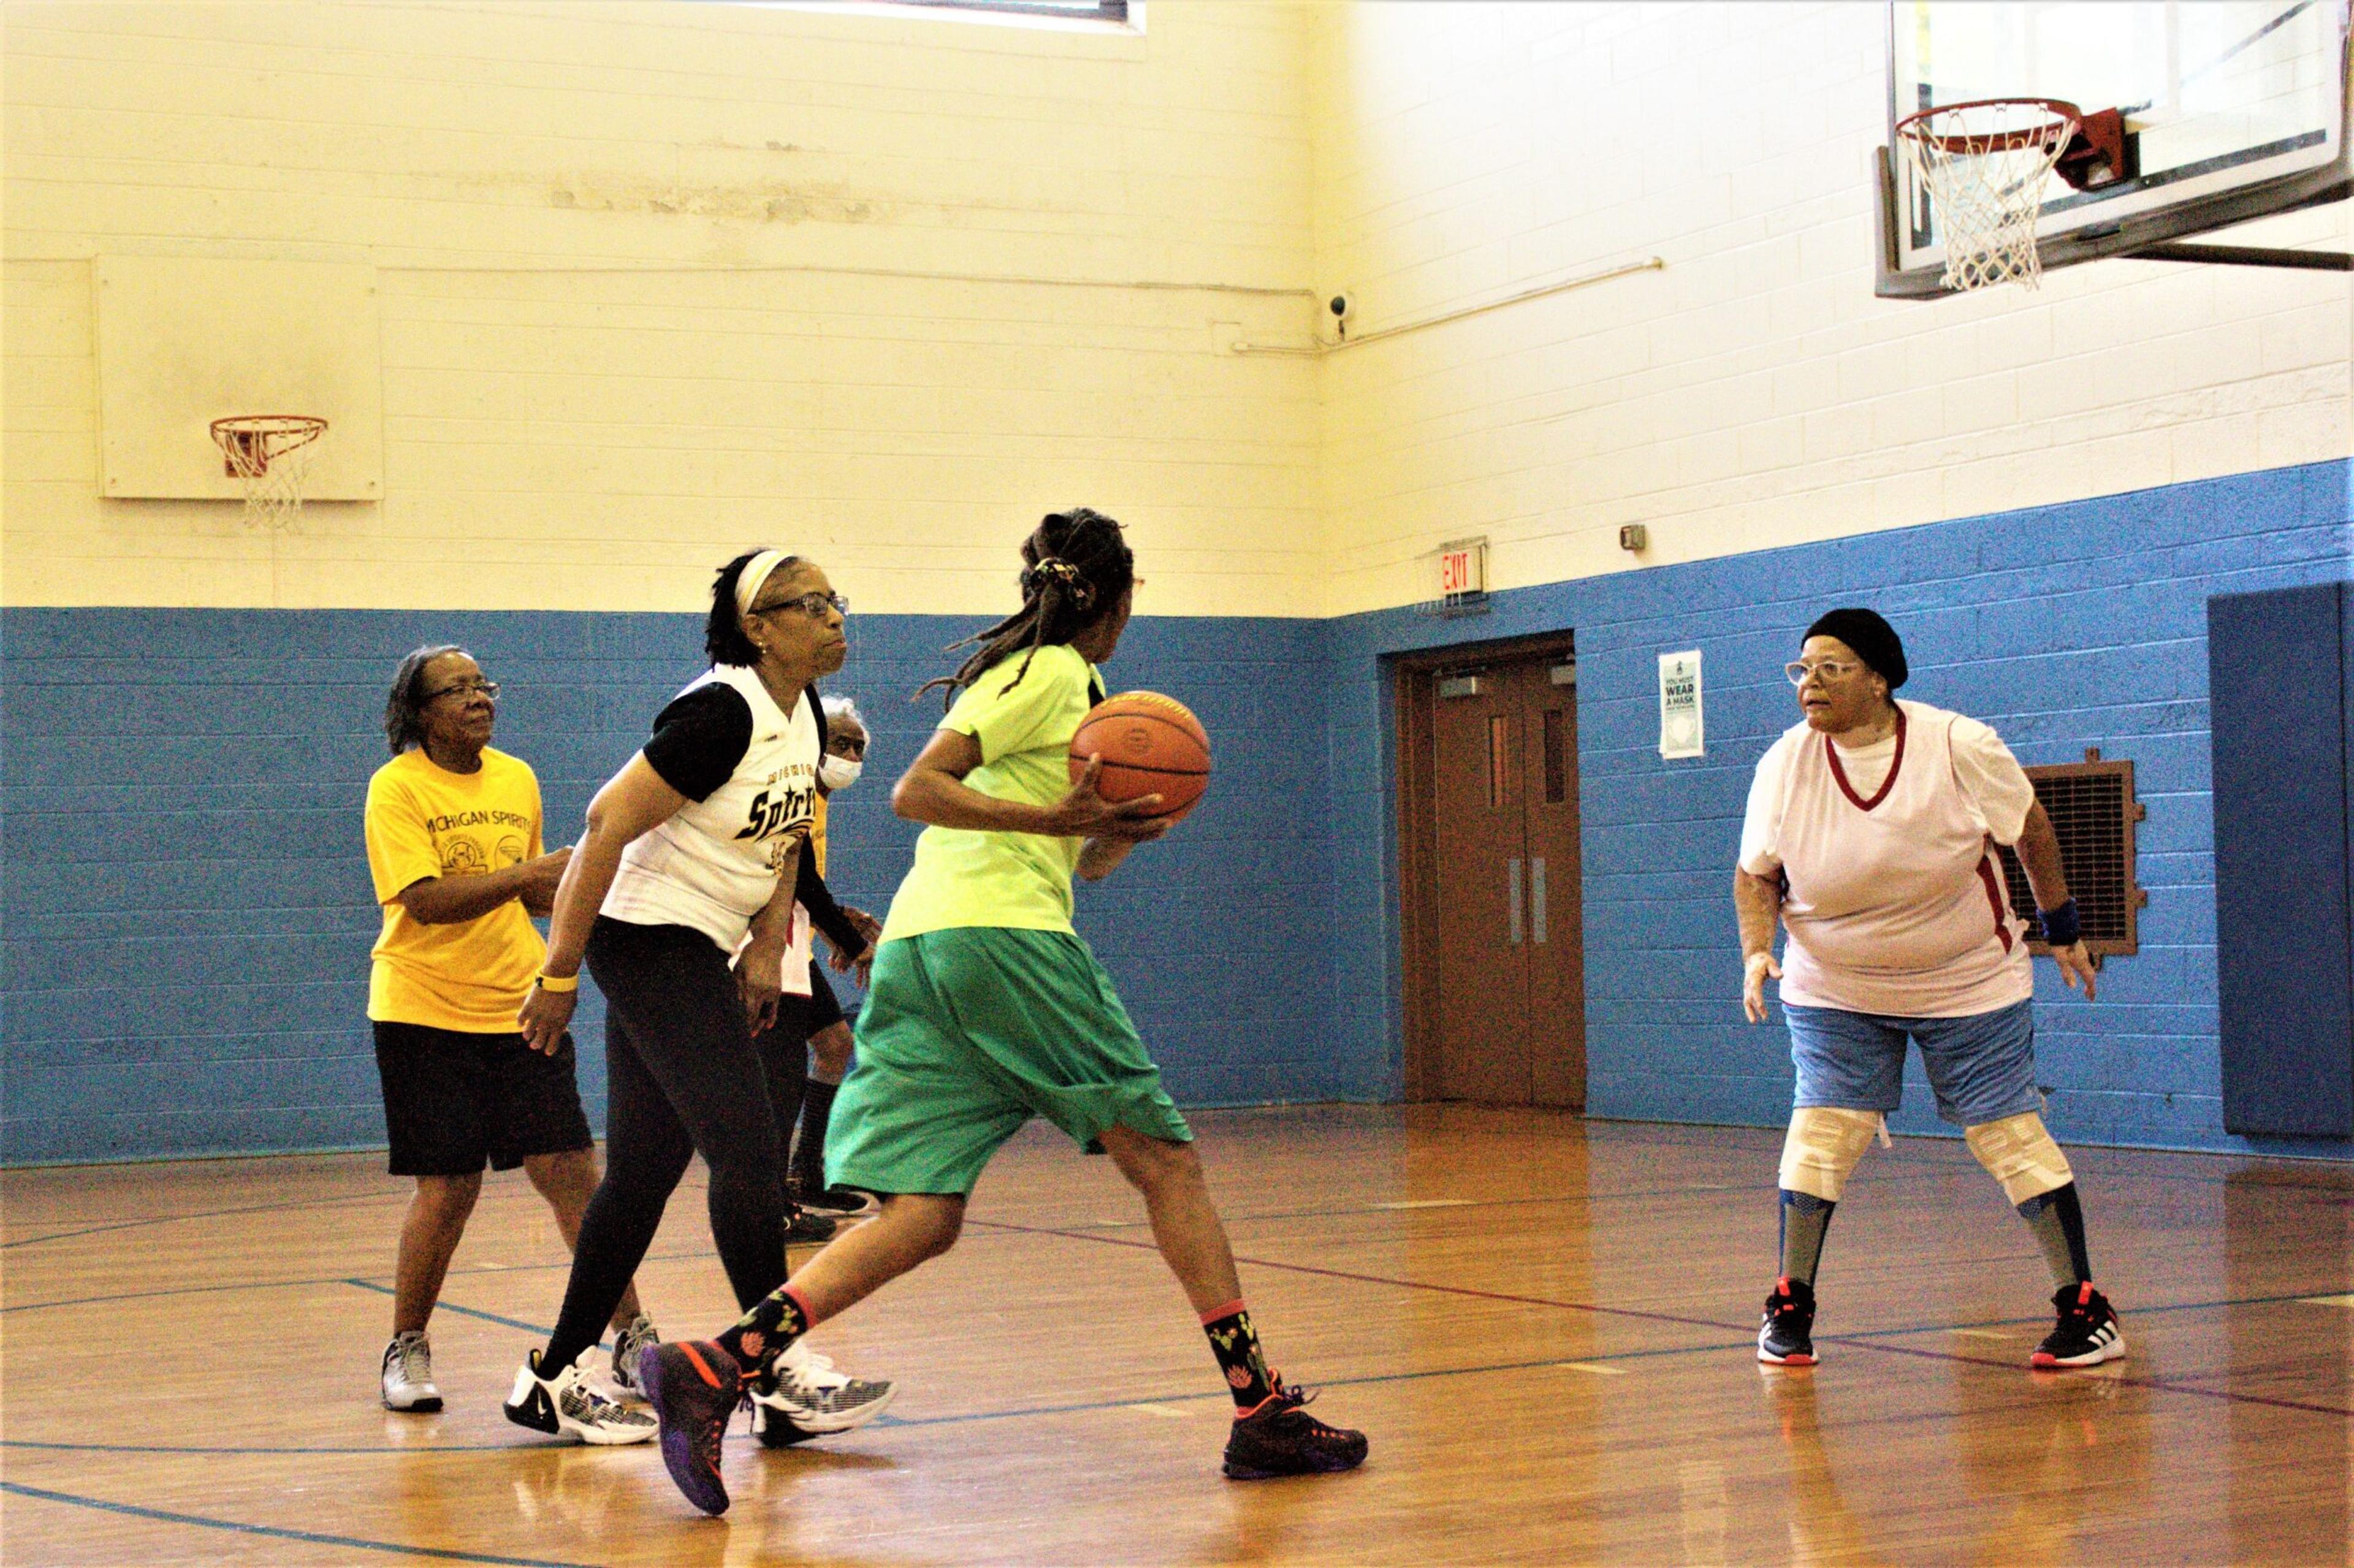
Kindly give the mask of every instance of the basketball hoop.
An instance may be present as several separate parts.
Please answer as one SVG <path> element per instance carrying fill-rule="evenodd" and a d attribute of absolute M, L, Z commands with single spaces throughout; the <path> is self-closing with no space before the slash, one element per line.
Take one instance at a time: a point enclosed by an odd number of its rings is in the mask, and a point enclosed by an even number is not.
<path fill-rule="evenodd" d="M 2047 178 L 2083 125 L 2084 114 L 2073 103 L 2050 99 L 1994 99 L 1926 109 L 1907 116 L 1893 128 L 1922 185 L 1931 195 L 1946 255 L 1943 282 L 1949 291 L 1968 291 L 2008 281 L 2036 288 L 2041 270 L 2035 230 Z"/>
<path fill-rule="evenodd" d="M 329 427 L 324 418 L 278 415 L 228 417 L 211 422 L 211 435 L 223 454 L 226 474 L 239 481 L 245 494 L 247 521 L 251 525 L 282 528 L 292 522 L 302 505 L 302 488 L 316 450 L 314 444 Z"/>

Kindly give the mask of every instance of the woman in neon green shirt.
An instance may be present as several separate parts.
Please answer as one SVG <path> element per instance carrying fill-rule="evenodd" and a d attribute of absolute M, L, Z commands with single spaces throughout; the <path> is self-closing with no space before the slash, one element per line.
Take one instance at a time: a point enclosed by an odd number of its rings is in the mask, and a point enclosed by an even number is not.
<path fill-rule="evenodd" d="M 1093 666 L 1110 658 L 1129 620 L 1138 580 L 1119 524 L 1085 508 L 1048 516 L 1023 544 L 1023 609 L 973 640 L 982 645 L 945 684 L 955 696 L 946 718 L 893 792 L 896 810 L 928 826 L 885 923 L 856 1033 L 857 1063 L 837 1102 L 827 1164 L 832 1182 L 884 1193 L 880 1217 L 843 1237 L 717 1340 L 668 1347 L 644 1364 L 669 1470 L 692 1502 L 716 1514 L 729 1501 L 717 1467 L 720 1437 L 742 1384 L 809 1329 L 955 1244 L 972 1185 L 994 1151 L 1034 1116 L 1044 1116 L 1091 1152 L 1107 1152 L 1144 1198 L 1158 1246 L 1195 1308 L 1237 1407 L 1224 1466 L 1237 1479 L 1348 1469 L 1364 1459 L 1364 1436 L 1320 1423 L 1302 1409 L 1309 1396 L 1269 1371 L 1244 1302 L 1227 1234 L 1211 1200 L 1193 1140 L 1110 982 L 1072 926 L 1071 876 L 1101 879 L 1168 828 L 1156 796 L 1114 805 L 1096 792 L 1094 762 L 1074 786 L 1066 766 L 1070 740 L 1102 692 Z"/>

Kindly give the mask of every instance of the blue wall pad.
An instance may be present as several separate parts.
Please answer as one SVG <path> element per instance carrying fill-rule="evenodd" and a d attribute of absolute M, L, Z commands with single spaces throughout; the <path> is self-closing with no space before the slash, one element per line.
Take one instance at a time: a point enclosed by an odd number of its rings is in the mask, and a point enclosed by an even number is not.
<path fill-rule="evenodd" d="M 2221 1049 L 2225 1128 L 2236 1133 L 2339 1138 L 2354 1137 L 2354 925 L 2350 927 L 2348 800 L 2349 700 L 2345 584 L 2217 597 L 2209 615 Z"/>
<path fill-rule="evenodd" d="M 385 1131 L 365 1005 L 368 950 L 378 927 L 360 832 L 366 780 L 387 756 L 379 729 L 386 688 L 399 656 L 428 641 L 464 643 L 504 687 L 497 741 L 540 774 L 551 845 L 576 838 L 588 795 L 633 752 L 663 701 L 700 669 L 700 615 L 13 609 L 0 613 L 0 1160 L 16 1163 L 381 1145 Z M 1162 689 L 1193 705 L 1215 738 L 1217 780 L 1179 833 L 1081 895 L 1080 927 L 1111 969 L 1179 1098 L 1195 1104 L 1366 1097 L 1377 1086 L 1328 1049 L 1329 971 L 1299 957 L 1323 947 L 1331 876 L 1322 814 L 1323 755 L 1299 742 L 1298 705 L 1320 687 L 1320 627 L 1294 620 L 1138 620 L 1107 675 L 1112 686 Z M 843 899 L 881 911 L 908 862 L 915 831 L 888 811 L 887 789 L 939 716 L 938 694 L 912 705 L 914 688 L 958 662 L 941 649 L 979 623 L 940 617 L 854 617 L 851 663 L 826 686 L 856 696 L 876 736 L 868 779 L 841 798 L 832 881 Z M 602 1019 L 590 984 L 576 1032 L 591 1119 L 603 1126 Z"/>

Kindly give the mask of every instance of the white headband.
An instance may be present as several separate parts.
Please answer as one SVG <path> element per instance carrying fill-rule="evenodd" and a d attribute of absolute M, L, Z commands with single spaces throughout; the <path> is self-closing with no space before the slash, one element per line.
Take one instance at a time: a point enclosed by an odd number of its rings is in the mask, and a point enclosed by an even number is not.
<path fill-rule="evenodd" d="M 739 576 L 735 589 L 735 599 L 739 614 L 748 614 L 758 593 L 768 578 L 779 565 L 791 558 L 790 552 L 768 548 L 748 562 Z"/>

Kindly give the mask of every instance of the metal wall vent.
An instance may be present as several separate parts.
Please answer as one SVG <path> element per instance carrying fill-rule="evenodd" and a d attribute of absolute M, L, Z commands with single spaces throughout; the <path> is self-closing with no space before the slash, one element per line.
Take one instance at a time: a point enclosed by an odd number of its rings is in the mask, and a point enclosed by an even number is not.
<path fill-rule="evenodd" d="M 2071 893 L 2077 903 L 2085 947 L 2095 957 L 2137 954 L 2137 913 L 2148 899 L 2136 878 L 2136 824 L 2146 818 L 2147 809 L 2137 801 L 2132 761 L 2103 761 L 2098 748 L 2088 748 L 2084 764 L 2027 766 L 2024 769 L 2055 830 Z M 1999 848 L 2010 905 L 2029 927 L 2031 948 L 2047 951 L 2025 871 L 2013 849 Z"/>

